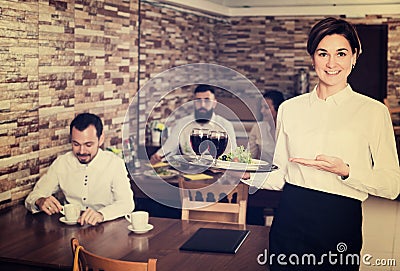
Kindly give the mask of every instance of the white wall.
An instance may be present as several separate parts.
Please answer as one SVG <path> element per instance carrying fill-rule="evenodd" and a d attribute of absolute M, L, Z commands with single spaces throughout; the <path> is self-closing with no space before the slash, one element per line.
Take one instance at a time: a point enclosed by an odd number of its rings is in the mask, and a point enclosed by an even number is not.
<path fill-rule="evenodd" d="M 369 262 L 374 263 L 376 259 L 395 259 L 397 267 L 395 266 L 380 266 L 374 265 L 368 266 L 362 263 L 361 266 L 360 271 L 398 271 L 400 267 L 400 201 L 393 201 L 370 196 L 363 204 L 363 232 L 364 238 L 363 243 L 363 247 L 361 255 L 369 254 L 374 257 Z"/>

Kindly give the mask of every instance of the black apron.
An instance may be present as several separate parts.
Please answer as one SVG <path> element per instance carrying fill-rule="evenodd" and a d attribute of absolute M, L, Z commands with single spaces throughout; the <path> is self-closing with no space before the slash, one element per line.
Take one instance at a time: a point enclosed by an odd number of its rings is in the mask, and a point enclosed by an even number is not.
<path fill-rule="evenodd" d="M 361 261 L 360 254 L 362 243 L 362 212 L 361 201 L 347 197 L 327 193 L 305 188 L 286 183 L 283 190 L 280 204 L 272 224 L 269 239 L 269 261 L 271 271 L 285 270 L 308 271 L 352 271 L 359 270 L 359 265 Z"/>

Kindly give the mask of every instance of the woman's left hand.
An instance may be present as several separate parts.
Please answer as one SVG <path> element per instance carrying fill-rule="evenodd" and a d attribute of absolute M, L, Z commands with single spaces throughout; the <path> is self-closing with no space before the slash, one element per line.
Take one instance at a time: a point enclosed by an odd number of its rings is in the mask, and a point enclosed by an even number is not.
<path fill-rule="evenodd" d="M 349 176 L 350 169 L 348 165 L 341 159 L 337 157 L 328 156 L 321 154 L 322 155 L 317 155 L 315 159 L 295 158 L 289 158 L 289 161 L 292 162 L 300 164 L 305 166 L 312 167 L 316 169 L 326 171 L 341 176 Z"/>

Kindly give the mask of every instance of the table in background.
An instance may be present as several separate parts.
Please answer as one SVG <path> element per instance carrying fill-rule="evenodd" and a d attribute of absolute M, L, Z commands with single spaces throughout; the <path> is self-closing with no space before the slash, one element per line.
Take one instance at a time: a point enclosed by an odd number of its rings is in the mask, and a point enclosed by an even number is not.
<path fill-rule="evenodd" d="M 236 254 L 206 253 L 179 251 L 179 247 L 200 227 L 240 229 L 244 226 L 217 223 L 195 222 L 187 222 L 176 219 L 150 217 L 150 223 L 154 225 L 154 229 L 147 233 L 140 235 L 134 234 L 127 229 L 129 223 L 123 218 L 103 223 L 95 227 L 89 226 L 82 227 L 77 225 L 69 226 L 59 222 L 59 215 L 49 216 L 43 213 L 33 215 L 20 204 L 0 213 L 0 270 L 21 270 L 72 270 L 72 254 L 70 246 L 71 238 L 76 237 L 84 247 L 95 253 L 108 257 L 131 261 L 145 261 L 149 258 L 158 258 L 157 270 L 192 270 L 268 270 L 268 267 L 257 264 L 257 256 L 267 248 L 269 227 L 249 225 L 245 227 L 251 232 Z"/>

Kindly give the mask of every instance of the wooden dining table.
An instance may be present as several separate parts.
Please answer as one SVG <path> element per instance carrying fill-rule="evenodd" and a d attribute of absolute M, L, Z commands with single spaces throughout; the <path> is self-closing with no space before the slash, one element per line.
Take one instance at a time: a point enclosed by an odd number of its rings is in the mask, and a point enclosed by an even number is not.
<path fill-rule="evenodd" d="M 44 213 L 30 214 L 22 204 L 0 211 L 0 270 L 71 270 L 73 259 L 70 243 L 71 238 L 76 237 L 85 248 L 102 256 L 129 261 L 145 261 L 149 258 L 157 258 L 157 271 L 170 270 L 269 270 L 265 264 L 260 264 L 257 259 L 260 254 L 265 255 L 268 243 L 269 227 L 253 225 L 241 225 L 218 223 L 183 221 L 178 219 L 151 217 L 149 221 L 154 227 L 151 231 L 143 234 L 135 234 L 128 229 L 129 223 L 125 218 L 121 218 L 94 226 L 67 225 L 59 221 L 61 214 L 49 216 Z M 236 254 L 201 252 L 180 251 L 179 247 L 195 233 L 201 227 L 228 229 L 249 229 L 250 233 Z"/>

